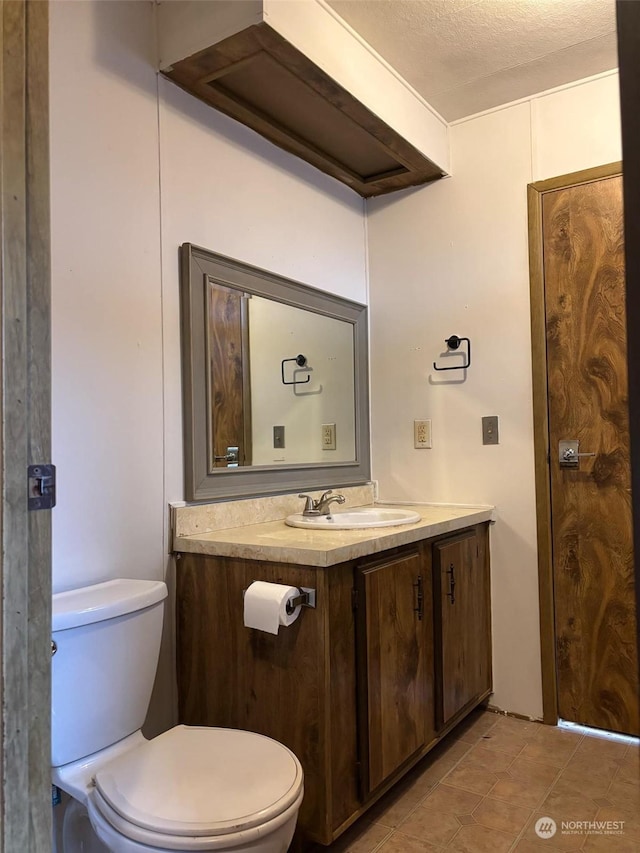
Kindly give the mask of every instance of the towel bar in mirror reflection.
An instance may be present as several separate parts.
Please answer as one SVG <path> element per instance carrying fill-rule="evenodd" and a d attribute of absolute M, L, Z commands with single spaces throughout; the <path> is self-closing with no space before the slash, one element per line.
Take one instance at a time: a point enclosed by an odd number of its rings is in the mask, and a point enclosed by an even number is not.
<path fill-rule="evenodd" d="M 296 374 L 307 369 L 307 358 L 302 353 L 293 358 L 287 358 L 282 360 L 281 365 L 281 374 L 282 384 L 287 385 L 298 385 L 310 383 L 311 376 L 307 373 L 306 378 L 302 379 L 295 379 Z M 291 380 L 285 380 L 285 364 L 292 362 L 296 364 L 298 369 L 294 368 L 293 372 L 294 378 Z"/>

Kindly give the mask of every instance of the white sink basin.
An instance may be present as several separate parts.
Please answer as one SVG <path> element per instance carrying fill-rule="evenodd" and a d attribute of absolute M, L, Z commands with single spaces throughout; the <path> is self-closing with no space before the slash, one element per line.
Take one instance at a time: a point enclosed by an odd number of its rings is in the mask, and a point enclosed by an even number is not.
<path fill-rule="evenodd" d="M 337 530 L 382 527 L 411 524 L 420 520 L 420 515 L 414 511 L 391 508 L 363 508 L 343 511 L 337 511 L 328 516 L 305 516 L 301 513 L 288 516 L 285 520 L 286 524 L 294 527 L 324 530 Z"/>

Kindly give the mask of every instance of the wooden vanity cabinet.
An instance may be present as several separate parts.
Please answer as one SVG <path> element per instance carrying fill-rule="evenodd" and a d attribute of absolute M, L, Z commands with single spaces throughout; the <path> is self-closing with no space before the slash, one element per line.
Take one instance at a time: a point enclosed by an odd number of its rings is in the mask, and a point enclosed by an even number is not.
<path fill-rule="evenodd" d="M 482 529 L 472 528 L 457 535 L 435 542 L 433 546 L 434 578 L 434 599 L 436 711 L 436 726 L 438 731 L 444 728 L 466 707 L 474 704 L 477 697 L 490 691 L 492 684 L 491 658 L 490 591 L 490 568 L 486 535 Z"/>
<path fill-rule="evenodd" d="M 305 795 L 297 822 L 304 837 L 327 845 L 334 838 L 339 827 L 360 809 L 356 731 L 356 663 L 354 651 L 353 563 L 343 563 L 327 569 L 241 559 L 183 554 L 177 565 L 177 664 L 179 720 L 183 724 L 240 728 L 265 734 L 285 744 L 299 757 L 305 773 Z M 243 622 L 243 592 L 254 579 L 316 589 L 316 608 L 303 608 L 298 620 L 275 635 L 245 628 Z"/>
<path fill-rule="evenodd" d="M 299 838 L 329 844 L 429 750 L 441 736 L 490 693 L 488 567 L 488 524 L 481 524 L 443 542 L 433 539 L 325 568 L 183 553 L 177 564 L 177 660 L 179 719 L 184 724 L 240 728 L 263 733 L 287 745 L 299 757 L 305 773 L 305 794 L 298 820 Z M 316 589 L 316 608 L 303 608 L 298 619 L 276 636 L 243 627 L 243 592 L 254 579 Z M 453 605 L 441 600 L 449 560 L 456 563 L 456 601 Z M 476 644 L 485 651 L 471 654 Z"/>

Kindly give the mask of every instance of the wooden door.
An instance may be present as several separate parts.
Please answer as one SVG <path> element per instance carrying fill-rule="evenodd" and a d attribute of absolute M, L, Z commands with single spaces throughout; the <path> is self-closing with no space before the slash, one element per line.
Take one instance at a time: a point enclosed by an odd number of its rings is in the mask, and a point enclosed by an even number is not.
<path fill-rule="evenodd" d="M 228 467 L 232 462 L 228 458 L 228 448 L 238 447 L 238 465 L 251 465 L 251 407 L 250 402 L 247 297 L 238 290 L 221 285 L 209 278 L 207 291 L 208 299 L 208 360 L 209 368 L 208 381 L 210 469 L 217 467 Z"/>
<path fill-rule="evenodd" d="M 438 697 L 436 704 L 436 720 L 438 729 L 443 727 L 471 702 L 488 693 L 491 688 L 490 592 L 487 561 L 484 557 L 486 550 L 483 543 L 481 559 L 479 537 L 474 529 L 434 544 L 434 612 L 436 616 L 435 648 L 436 682 Z"/>
<path fill-rule="evenodd" d="M 48 95 L 48 4 L 17 0 L 0 4 L 0 339 L 3 347 L 0 374 L 0 538 L 1 542 L 0 577 L 2 608 L 0 619 L 0 778 L 0 852 L 31 851 L 38 853 L 51 850 L 50 718 L 51 558 L 51 510 L 28 511 L 27 465 L 50 463 L 50 321 Z"/>
<path fill-rule="evenodd" d="M 560 718 L 600 728 L 633 734 L 639 734 L 637 657 L 631 512 L 622 191 L 622 178 L 617 176 L 545 193 L 542 201 L 549 424 L 551 512 L 558 710 Z M 581 458 L 577 470 L 560 467 L 559 440 L 579 439 L 579 451 L 596 454 Z"/>
<path fill-rule="evenodd" d="M 374 790 L 432 738 L 434 729 L 432 686 L 432 671 L 430 567 L 418 550 L 359 569 L 357 578 L 358 600 L 357 622 L 358 640 L 358 681 L 360 746 L 364 795 Z"/>

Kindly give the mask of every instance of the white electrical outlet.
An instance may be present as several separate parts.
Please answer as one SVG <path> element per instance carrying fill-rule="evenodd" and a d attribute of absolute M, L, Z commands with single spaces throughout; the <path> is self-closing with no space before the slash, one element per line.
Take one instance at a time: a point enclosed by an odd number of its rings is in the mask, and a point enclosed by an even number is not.
<path fill-rule="evenodd" d="M 322 425 L 322 450 L 336 450 L 336 424 L 334 423 Z"/>
<path fill-rule="evenodd" d="M 432 448 L 432 438 L 431 419 L 427 419 L 425 420 L 414 420 L 414 448 L 419 449 Z"/>

